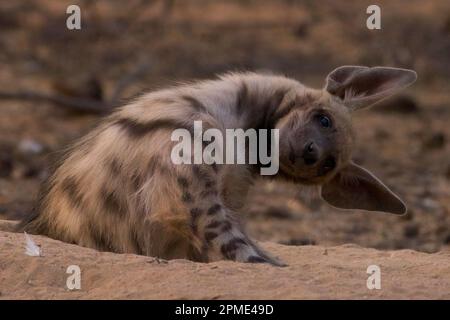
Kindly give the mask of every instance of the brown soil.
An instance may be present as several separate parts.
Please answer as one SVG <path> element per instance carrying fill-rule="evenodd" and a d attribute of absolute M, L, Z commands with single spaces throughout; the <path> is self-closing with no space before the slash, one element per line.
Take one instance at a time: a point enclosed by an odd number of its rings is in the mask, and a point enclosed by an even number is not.
<path fill-rule="evenodd" d="M 420 253 L 412 250 L 384 251 L 364 248 L 355 245 L 327 246 L 286 246 L 269 243 L 261 244 L 287 263 L 287 267 L 279 268 L 261 264 L 247 264 L 224 261 L 205 264 L 182 260 L 164 261 L 149 257 L 101 252 L 37 236 L 33 237 L 43 252 L 43 257 L 31 257 L 24 254 L 25 239 L 22 234 L 0 232 L 0 263 L 1 299 L 407 299 L 450 299 L 450 277 L 450 251 L 433 254 Z M 81 289 L 71 291 L 66 286 L 68 265 L 78 265 L 81 270 Z M 369 276 L 366 272 L 368 265 L 379 265 L 381 272 L 381 289 L 368 290 L 366 283 Z"/>

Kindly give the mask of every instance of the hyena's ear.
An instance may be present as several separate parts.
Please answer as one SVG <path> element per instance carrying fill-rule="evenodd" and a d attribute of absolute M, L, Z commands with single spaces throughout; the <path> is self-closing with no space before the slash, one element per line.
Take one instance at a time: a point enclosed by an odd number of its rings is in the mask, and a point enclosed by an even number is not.
<path fill-rule="evenodd" d="M 343 168 L 332 180 L 322 186 L 321 194 L 323 199 L 333 206 L 338 208 L 347 209 L 357 209 L 373 211 L 387 212 L 397 214 L 402 214 L 406 213 L 406 207 L 399 197 L 395 194 L 377 178 L 367 170 L 351 162 L 347 167 Z"/>
<path fill-rule="evenodd" d="M 412 70 L 396 68 L 382 67 L 375 67 L 371 68 L 362 66 L 341 66 L 334 70 L 327 76 L 325 90 L 342 100 L 347 107 L 354 110 L 369 106 L 400 91 L 415 82 L 417 78 L 416 72 Z"/>

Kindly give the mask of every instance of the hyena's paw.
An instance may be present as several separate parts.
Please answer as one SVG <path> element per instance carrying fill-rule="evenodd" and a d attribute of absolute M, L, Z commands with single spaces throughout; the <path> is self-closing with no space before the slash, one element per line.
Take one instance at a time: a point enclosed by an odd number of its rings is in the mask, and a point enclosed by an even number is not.
<path fill-rule="evenodd" d="M 275 258 L 271 257 L 265 253 L 256 245 L 250 240 L 246 236 L 242 237 L 236 237 L 222 243 L 219 242 L 218 245 L 223 259 L 233 260 L 234 261 L 248 263 L 266 263 L 274 266 L 283 267 L 287 265 Z"/>
<path fill-rule="evenodd" d="M 273 258 L 264 257 L 258 256 L 250 256 L 246 262 L 251 263 L 267 263 L 277 267 L 285 267 L 288 265 L 283 262 L 277 259 Z"/>
<path fill-rule="evenodd" d="M 276 258 L 272 257 L 271 257 L 262 251 L 261 249 L 254 245 L 254 246 L 253 250 L 258 253 L 255 255 L 251 255 L 243 262 L 252 263 L 266 263 L 279 267 L 285 267 L 288 265 Z"/>

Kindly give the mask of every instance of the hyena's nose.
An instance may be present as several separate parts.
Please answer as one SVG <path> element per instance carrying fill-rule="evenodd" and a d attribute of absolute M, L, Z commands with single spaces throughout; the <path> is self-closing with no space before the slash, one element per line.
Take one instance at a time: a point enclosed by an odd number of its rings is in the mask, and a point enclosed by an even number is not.
<path fill-rule="evenodd" d="M 319 150 L 317 146 L 314 142 L 310 142 L 305 145 L 302 155 L 304 162 L 307 166 L 314 165 L 319 159 Z"/>

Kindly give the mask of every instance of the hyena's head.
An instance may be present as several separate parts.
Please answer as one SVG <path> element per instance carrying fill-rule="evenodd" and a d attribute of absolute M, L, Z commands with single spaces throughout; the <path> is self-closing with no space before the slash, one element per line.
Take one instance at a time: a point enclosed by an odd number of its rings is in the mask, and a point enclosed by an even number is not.
<path fill-rule="evenodd" d="M 339 208 L 389 212 L 401 214 L 406 212 L 406 207 L 402 201 L 378 179 L 367 170 L 353 163 L 351 158 L 354 136 L 351 121 L 351 112 L 369 106 L 395 93 L 413 83 L 417 77 L 414 71 L 404 69 L 377 67 L 344 66 L 336 69 L 327 76 L 326 85 L 323 90 L 303 89 L 292 89 L 282 101 L 281 110 L 290 110 L 276 123 L 276 128 L 280 129 L 280 168 L 281 174 L 289 177 L 300 183 L 321 185 L 321 196 L 330 204 Z"/>

